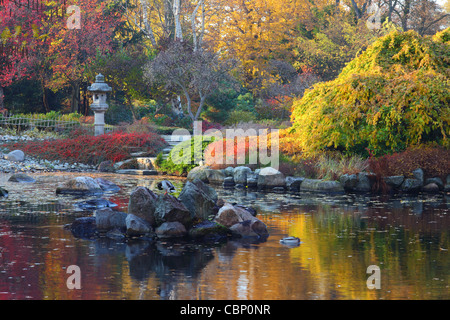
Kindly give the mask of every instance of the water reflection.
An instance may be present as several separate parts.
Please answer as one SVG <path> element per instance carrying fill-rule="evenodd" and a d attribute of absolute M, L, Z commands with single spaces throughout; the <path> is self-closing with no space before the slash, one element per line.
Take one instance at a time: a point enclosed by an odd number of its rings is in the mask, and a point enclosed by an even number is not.
<path fill-rule="evenodd" d="M 10 191 L 10 197 L 0 200 L 0 299 L 449 299 L 449 200 L 447 196 L 392 197 L 353 195 L 274 194 L 216 188 L 221 199 L 254 207 L 258 212 L 259 218 L 267 224 L 271 236 L 263 242 L 239 241 L 207 244 L 171 242 L 123 241 L 101 238 L 94 241 L 75 239 L 63 226 L 80 216 L 90 216 L 93 212 L 76 210 L 74 204 L 81 200 L 65 196 L 56 196 L 54 192 L 57 184 L 72 176 L 69 174 L 35 174 L 35 184 L 19 185 L 7 182 L 7 176 L 0 177 L 0 184 Z M 103 198 L 118 204 L 118 210 L 127 211 L 129 193 L 136 186 L 146 186 L 158 193 L 155 178 L 111 175 L 91 175 L 103 177 L 119 185 L 122 189 L 116 193 L 103 194 Z M 81 267 L 82 274 L 82 290 L 69 290 L 66 286 L 66 267 L 75 264 Z M 368 265 L 378 265 L 381 270 L 381 290 L 369 290 L 366 285 Z M 285 236 L 297 236 L 303 241 L 300 246 L 293 248 L 282 246 L 278 241 Z M 179 191 L 185 182 L 178 180 L 173 182 Z"/>

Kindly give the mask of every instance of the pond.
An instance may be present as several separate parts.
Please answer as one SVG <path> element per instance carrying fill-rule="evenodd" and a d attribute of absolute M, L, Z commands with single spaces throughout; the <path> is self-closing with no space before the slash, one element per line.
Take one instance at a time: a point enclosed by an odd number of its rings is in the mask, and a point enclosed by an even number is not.
<path fill-rule="evenodd" d="M 75 175 L 68 173 L 31 174 L 37 180 L 33 184 L 8 183 L 9 174 L 1 174 L 0 185 L 9 190 L 9 197 L 0 199 L 0 300 L 17 299 L 43 300 L 50 299 L 146 299 L 151 300 L 188 299 L 263 300 L 332 299 L 449 299 L 450 197 L 445 195 L 420 195 L 413 197 L 394 197 L 351 195 L 330 195 L 261 193 L 215 187 L 219 197 L 229 201 L 252 206 L 257 210 L 259 219 L 266 223 L 270 236 L 263 242 L 244 240 L 230 240 L 224 243 L 205 244 L 162 241 L 151 243 L 143 241 L 123 242 L 109 239 L 85 240 L 75 238 L 64 226 L 78 217 L 93 214 L 77 210 L 73 204 L 81 200 L 55 194 L 57 184 Z M 146 186 L 158 193 L 156 183 L 160 177 L 150 177 L 104 174 L 85 174 L 94 177 L 102 177 L 119 185 L 122 190 L 113 194 L 104 194 L 105 198 L 117 204 L 119 210 L 126 211 L 130 192 L 135 186 Z M 67 288 L 67 268 L 72 265 L 80 266 L 81 290 Z M 368 289 L 367 280 L 370 275 L 366 269 L 372 265 L 380 267 L 380 289 Z M 287 248 L 278 241 L 287 235 L 301 238 L 301 245 Z M 173 180 L 175 185 L 180 191 L 185 181 Z"/>

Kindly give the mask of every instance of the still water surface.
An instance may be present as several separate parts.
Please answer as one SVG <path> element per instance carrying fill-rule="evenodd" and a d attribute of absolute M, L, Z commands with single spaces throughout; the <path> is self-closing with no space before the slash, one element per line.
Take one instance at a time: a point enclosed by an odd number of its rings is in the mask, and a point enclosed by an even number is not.
<path fill-rule="evenodd" d="M 73 204 L 81 200 L 55 194 L 57 184 L 75 175 L 67 173 L 55 174 L 31 174 L 37 181 L 31 185 L 8 182 L 9 174 L 0 175 L 0 185 L 10 191 L 9 197 L 0 201 L 0 300 L 19 299 L 218 299 L 236 300 L 269 299 L 279 300 L 314 299 L 450 299 L 449 277 L 450 273 L 449 249 L 450 245 L 450 197 L 442 195 L 420 195 L 416 197 L 366 197 L 359 195 L 342 195 L 274 194 L 229 190 L 216 187 L 219 197 L 229 201 L 252 206 L 258 211 L 258 217 L 268 225 L 270 236 L 265 242 L 235 241 L 211 245 L 162 241 L 150 243 L 140 241 L 125 243 L 109 239 L 89 240 L 76 239 L 62 227 L 78 217 L 93 213 L 77 211 Z M 105 194 L 104 198 L 117 203 L 120 210 L 126 211 L 130 192 L 135 186 L 146 186 L 158 193 L 155 178 L 106 174 L 87 174 L 93 177 L 103 177 L 121 186 L 121 190 L 114 194 Z M 67 278 L 66 267 L 77 264 L 81 270 L 82 290 L 69 290 L 66 285 Z M 381 271 L 381 289 L 369 290 L 365 282 L 369 276 L 366 272 L 369 265 L 378 265 Z M 299 247 L 291 248 L 281 245 L 278 240 L 287 236 L 296 236 L 302 239 Z M 184 180 L 172 180 L 180 190 Z"/>

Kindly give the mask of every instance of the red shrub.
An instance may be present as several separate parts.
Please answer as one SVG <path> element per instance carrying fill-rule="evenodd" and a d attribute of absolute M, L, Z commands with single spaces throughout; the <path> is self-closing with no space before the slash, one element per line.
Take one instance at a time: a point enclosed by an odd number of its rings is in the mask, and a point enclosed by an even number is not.
<path fill-rule="evenodd" d="M 403 175 L 408 177 L 412 176 L 412 171 L 420 167 L 424 172 L 425 177 L 439 177 L 445 181 L 446 176 L 450 173 L 450 150 L 440 147 L 425 147 L 421 147 L 411 148 L 403 152 L 384 156 L 376 159 L 371 157 L 369 160 L 371 171 L 382 176 Z"/>
<path fill-rule="evenodd" d="M 81 132 L 77 132 L 74 138 L 63 139 L 59 140 L 50 140 L 26 142 L 20 142 L 10 145 L 4 145 L 11 149 L 19 149 L 34 157 L 50 160 L 59 160 L 71 163 L 77 162 L 94 165 L 106 160 L 110 160 L 113 162 L 118 162 L 130 157 L 130 153 L 134 151 L 133 149 L 141 149 L 154 156 L 165 146 L 165 141 L 158 135 L 154 133 L 129 133 L 119 132 L 96 136 L 91 136 Z"/>

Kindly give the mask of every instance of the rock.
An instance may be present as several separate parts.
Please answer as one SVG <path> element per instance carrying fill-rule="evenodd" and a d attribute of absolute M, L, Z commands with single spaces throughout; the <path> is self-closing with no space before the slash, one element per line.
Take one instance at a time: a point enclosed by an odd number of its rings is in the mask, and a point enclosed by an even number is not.
<path fill-rule="evenodd" d="M 218 199 L 216 191 L 211 187 L 207 185 L 199 179 L 195 179 L 194 181 L 188 181 L 185 185 L 178 198 L 190 212 L 190 217 L 193 218 L 207 219 L 209 215 L 213 213 L 214 208 Z"/>
<path fill-rule="evenodd" d="M 300 186 L 304 179 L 303 177 L 295 177 L 290 176 L 286 177 L 286 186 L 287 190 L 292 191 L 300 191 Z"/>
<path fill-rule="evenodd" d="M 256 217 L 257 213 L 257 212 L 254 208 L 241 205 L 236 205 L 233 207 L 238 208 L 240 208 L 246 211 L 252 215 L 254 217 Z"/>
<path fill-rule="evenodd" d="M 138 167 L 137 169 L 146 170 L 156 170 L 155 164 L 156 158 L 150 157 L 137 157 L 136 159 Z"/>
<path fill-rule="evenodd" d="M 8 197 L 8 191 L 5 189 L 1 187 L 0 188 L 0 197 Z"/>
<path fill-rule="evenodd" d="M 401 186 L 401 190 L 405 192 L 418 192 L 421 188 L 422 186 L 422 182 L 421 181 L 417 179 L 413 179 L 409 178 L 410 179 L 405 179 Z"/>
<path fill-rule="evenodd" d="M 261 221 L 256 219 L 257 220 L 246 220 L 242 222 L 237 223 L 230 227 L 230 230 L 234 236 L 245 237 L 243 238 L 250 237 L 263 237 L 268 236 L 268 233 L 266 225 Z"/>
<path fill-rule="evenodd" d="M 100 172 L 112 173 L 116 171 L 116 169 L 113 164 L 112 161 L 108 160 L 100 163 L 97 169 Z"/>
<path fill-rule="evenodd" d="M 317 179 L 304 179 L 304 180 L 301 185 L 301 191 L 327 192 L 332 193 L 339 193 L 344 192 L 344 189 L 339 181 L 329 181 Z"/>
<path fill-rule="evenodd" d="M 286 185 L 286 180 L 284 174 L 279 171 L 275 169 L 270 167 L 266 167 L 266 168 L 261 169 L 258 176 L 258 188 L 261 189 L 271 189 L 275 187 L 285 187 Z"/>
<path fill-rule="evenodd" d="M 145 187 L 137 187 L 131 192 L 129 200 L 128 209 L 128 214 L 132 214 L 148 222 L 151 226 L 155 226 L 155 219 L 156 201 L 159 196 L 152 191 Z"/>
<path fill-rule="evenodd" d="M 4 155 L 4 159 L 11 161 L 16 161 L 21 162 L 25 160 L 25 155 L 23 151 L 19 150 L 14 150 L 8 153 L 9 154 Z"/>
<path fill-rule="evenodd" d="M 347 191 L 354 191 L 358 183 L 358 179 L 356 174 L 345 174 L 341 176 L 340 175 L 339 181 L 346 192 Z"/>
<path fill-rule="evenodd" d="M 126 233 L 130 236 L 140 236 L 148 234 L 152 232 L 152 229 L 148 222 L 133 214 L 128 214 L 126 217 Z"/>
<path fill-rule="evenodd" d="M 73 235 L 77 238 L 86 239 L 90 239 L 94 238 L 98 236 L 98 230 L 96 224 L 96 218 L 94 217 L 82 217 L 74 220 L 70 227 L 70 229 Z"/>
<path fill-rule="evenodd" d="M 247 183 L 246 181 L 247 188 L 252 189 L 256 189 L 258 184 L 258 182 L 257 178 L 253 177 L 247 177 Z"/>
<path fill-rule="evenodd" d="M 228 168 L 224 169 L 224 173 L 226 177 L 233 177 L 234 167 L 226 167 Z"/>
<path fill-rule="evenodd" d="M 15 173 L 17 174 L 13 174 L 8 180 L 10 182 L 27 183 L 32 183 L 36 181 L 35 179 L 23 173 Z"/>
<path fill-rule="evenodd" d="M 369 192 L 373 189 L 372 188 L 371 182 L 369 178 L 369 174 L 365 172 L 359 172 L 357 176 L 357 183 L 354 189 L 355 191 L 360 192 Z"/>
<path fill-rule="evenodd" d="M 64 182 L 59 185 L 56 190 L 56 194 L 64 194 L 85 195 L 99 194 L 103 193 L 103 189 L 101 187 L 93 178 L 89 177 L 77 177 Z"/>
<path fill-rule="evenodd" d="M 187 180 L 192 181 L 196 179 L 199 179 L 206 183 L 208 182 L 207 171 L 207 170 L 211 168 L 208 166 L 197 166 L 190 171 L 187 176 Z"/>
<path fill-rule="evenodd" d="M 94 210 L 104 208 L 110 208 L 115 207 L 118 205 L 108 200 L 100 198 L 96 198 L 98 199 L 93 199 L 85 201 L 75 203 L 75 205 L 79 208 L 83 210 Z"/>
<path fill-rule="evenodd" d="M 95 211 L 95 215 L 97 230 L 105 232 L 114 229 L 124 230 L 124 232 L 127 227 L 126 222 L 127 214 L 119 211 L 115 211 L 109 208 L 100 209 Z"/>
<path fill-rule="evenodd" d="M 249 167 L 243 166 L 237 166 L 239 167 L 235 167 L 233 171 L 233 177 L 236 184 L 240 184 L 245 186 L 247 182 L 247 176 L 252 173 L 252 171 Z"/>
<path fill-rule="evenodd" d="M 229 229 L 217 223 L 217 222 L 206 220 L 194 226 L 188 232 L 190 237 L 198 240 L 200 239 L 204 241 L 218 241 L 226 238 L 229 234 Z"/>
<path fill-rule="evenodd" d="M 429 185 L 427 184 L 433 183 L 437 185 L 438 186 L 440 190 L 444 189 L 444 184 L 442 180 L 438 177 L 432 177 L 434 178 L 429 178 L 425 180 L 424 185 Z"/>
<path fill-rule="evenodd" d="M 179 222 L 184 225 L 188 225 L 191 220 L 191 213 L 181 201 L 175 197 L 169 194 L 158 196 L 155 205 L 155 217 L 156 225 L 158 226 L 165 222 Z"/>
<path fill-rule="evenodd" d="M 122 162 L 118 168 L 118 170 L 133 169 L 139 169 L 139 164 L 137 160 L 138 159 L 132 158 L 133 159 L 128 159 Z"/>
<path fill-rule="evenodd" d="M 175 221 L 173 222 L 166 222 L 160 225 L 155 231 L 156 234 L 158 238 L 167 238 L 184 237 L 187 233 L 185 226 L 179 222 Z"/>
<path fill-rule="evenodd" d="M 96 178 L 95 180 L 100 186 L 103 191 L 108 192 L 116 192 L 120 190 L 120 187 L 115 184 L 112 182 L 103 178 Z"/>
<path fill-rule="evenodd" d="M 220 208 L 220 210 L 219 211 L 214 219 L 215 222 L 229 228 L 233 225 L 243 221 L 242 217 L 239 214 L 236 209 L 232 204 L 226 203 Z"/>
<path fill-rule="evenodd" d="M 432 182 L 427 184 L 423 187 L 423 191 L 429 193 L 439 193 L 440 189 L 438 185 L 436 183 Z"/>
<path fill-rule="evenodd" d="M 224 179 L 223 186 L 224 188 L 228 188 L 236 186 L 235 185 L 234 178 L 232 177 L 225 177 Z"/>
<path fill-rule="evenodd" d="M 420 181 L 420 182 L 423 186 L 424 180 L 424 173 L 422 169 L 420 168 L 417 169 L 412 172 L 414 178 Z"/>
<path fill-rule="evenodd" d="M 223 183 L 226 176 L 225 175 L 221 170 L 207 169 L 206 170 L 206 176 L 209 183 L 214 184 L 221 184 Z"/>
<path fill-rule="evenodd" d="M 214 219 L 214 221 L 226 227 L 230 227 L 235 224 L 247 220 L 259 220 L 253 215 L 257 215 L 255 211 L 239 205 L 234 206 L 226 202 L 221 208 Z"/>
<path fill-rule="evenodd" d="M 394 188 L 399 188 L 403 182 L 404 180 L 404 176 L 389 176 L 387 177 L 383 177 L 384 182 L 388 185 Z"/>

